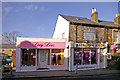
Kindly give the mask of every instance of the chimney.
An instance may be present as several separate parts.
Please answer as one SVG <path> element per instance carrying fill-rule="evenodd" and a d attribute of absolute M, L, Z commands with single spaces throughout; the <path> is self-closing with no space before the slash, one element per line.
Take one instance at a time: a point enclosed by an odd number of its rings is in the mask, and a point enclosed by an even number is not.
<path fill-rule="evenodd" d="M 96 8 L 94 8 L 92 9 L 91 20 L 92 20 L 96 22 L 98 22 L 98 12 L 96 12 Z"/>
<path fill-rule="evenodd" d="M 114 23 L 119 24 L 120 24 L 120 17 L 119 13 L 115 15 L 117 16 L 114 18 Z"/>

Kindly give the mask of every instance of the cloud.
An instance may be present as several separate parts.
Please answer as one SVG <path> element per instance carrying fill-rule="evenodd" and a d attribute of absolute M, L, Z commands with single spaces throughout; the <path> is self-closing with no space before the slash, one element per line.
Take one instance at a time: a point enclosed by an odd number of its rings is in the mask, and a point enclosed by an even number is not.
<path fill-rule="evenodd" d="M 13 7 L 11 6 L 3 6 L 3 11 L 6 13 L 8 13 L 13 10 Z"/>
<path fill-rule="evenodd" d="M 44 11 L 45 9 L 45 7 L 41 6 L 40 9 L 40 11 Z"/>
<path fill-rule="evenodd" d="M 37 10 L 38 8 L 38 6 L 36 5 L 31 5 L 33 4 L 24 6 L 24 9 L 29 10 Z"/>
<path fill-rule="evenodd" d="M 24 6 L 25 9 L 29 10 L 33 9 L 33 5 L 28 5 Z"/>
<path fill-rule="evenodd" d="M 38 6 L 35 5 L 34 8 L 36 11 L 38 8 Z"/>
<path fill-rule="evenodd" d="M 44 6 L 40 6 L 31 4 L 29 5 L 24 6 L 24 9 L 29 10 L 37 10 L 44 11 L 45 9 L 45 7 Z"/>

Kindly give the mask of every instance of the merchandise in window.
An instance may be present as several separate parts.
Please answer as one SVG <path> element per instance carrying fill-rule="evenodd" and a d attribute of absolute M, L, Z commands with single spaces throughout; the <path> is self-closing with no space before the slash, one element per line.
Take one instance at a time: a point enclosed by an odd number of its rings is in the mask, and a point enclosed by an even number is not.
<path fill-rule="evenodd" d="M 57 49 L 53 49 L 51 55 L 51 64 L 54 65 L 63 65 L 64 63 L 64 54 L 63 50 Z"/>
<path fill-rule="evenodd" d="M 97 60 L 96 62 L 97 59 L 96 58 L 96 50 L 94 49 L 93 48 L 90 52 L 90 49 L 82 49 L 84 50 L 80 49 L 75 49 L 74 52 L 74 65 L 78 64 L 79 65 L 92 64 L 96 64 Z M 91 51 L 91 55 L 90 53 Z"/>
<path fill-rule="evenodd" d="M 22 49 L 21 51 L 22 55 L 21 53 L 22 57 L 22 66 L 35 66 L 35 49 Z"/>

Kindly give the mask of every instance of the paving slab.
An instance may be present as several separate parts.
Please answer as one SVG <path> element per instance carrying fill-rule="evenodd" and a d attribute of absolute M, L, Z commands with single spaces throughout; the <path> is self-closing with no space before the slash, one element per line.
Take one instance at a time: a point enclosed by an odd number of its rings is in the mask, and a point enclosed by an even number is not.
<path fill-rule="evenodd" d="M 97 70 L 83 70 L 77 71 L 77 72 L 76 74 L 73 70 L 73 72 L 67 71 L 36 71 L 22 72 L 13 72 L 13 74 L 11 77 L 9 72 L 6 73 L 3 73 L 3 78 L 25 78 L 26 76 L 26 78 L 30 77 L 28 78 L 32 77 L 31 78 L 35 77 L 44 78 L 59 77 L 70 77 L 85 76 L 100 75 L 113 74 L 117 74 L 115 73 L 120 74 L 120 70 L 109 70 L 99 69 Z"/>

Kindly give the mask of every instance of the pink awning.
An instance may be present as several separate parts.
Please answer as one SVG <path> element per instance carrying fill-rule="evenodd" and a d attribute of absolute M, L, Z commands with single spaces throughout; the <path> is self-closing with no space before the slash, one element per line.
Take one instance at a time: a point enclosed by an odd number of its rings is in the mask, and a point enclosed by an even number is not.
<path fill-rule="evenodd" d="M 21 48 L 42 48 L 47 49 L 45 48 L 50 49 L 52 48 L 53 49 L 59 49 L 57 48 L 61 49 L 64 49 L 65 47 L 65 42 L 22 42 L 21 44 Z"/>

